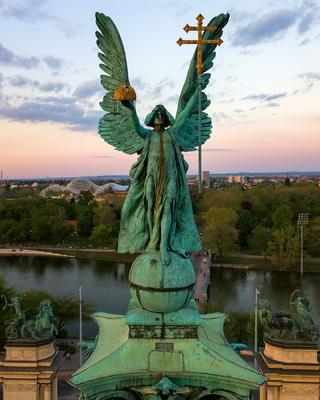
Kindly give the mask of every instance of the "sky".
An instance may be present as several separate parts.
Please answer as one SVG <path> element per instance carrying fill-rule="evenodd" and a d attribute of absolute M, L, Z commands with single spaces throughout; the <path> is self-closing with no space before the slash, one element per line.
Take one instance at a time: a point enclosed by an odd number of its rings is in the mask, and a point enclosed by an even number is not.
<path fill-rule="evenodd" d="M 97 132 L 98 119 L 105 113 L 98 106 L 105 92 L 100 83 L 98 52 L 95 42 L 95 11 L 102 12 L 111 17 L 120 32 L 126 52 L 130 81 L 137 94 L 137 110 L 141 123 L 156 104 L 163 104 L 175 115 L 177 103 L 194 50 L 193 45 L 177 46 L 176 41 L 181 37 L 185 39 L 196 38 L 194 32 L 185 33 L 182 28 L 187 24 L 196 25 L 196 16 L 200 13 L 205 17 L 204 24 L 220 13 L 230 12 L 230 20 L 223 33 L 224 42 L 218 49 L 206 92 L 212 103 L 207 110 L 213 122 L 213 131 L 210 138 L 203 147 L 203 169 L 215 173 L 246 171 L 303 171 L 320 170 L 319 154 L 320 144 L 320 0 L 283 1 L 257 0 L 215 0 L 119 0 L 115 1 L 85 0 L 0 0 L 0 165 L 4 178 L 18 178 L 128 174 L 130 167 L 137 157 L 119 152 L 100 138 Z M 197 152 L 184 153 L 189 166 L 189 173 L 197 173 Z"/>

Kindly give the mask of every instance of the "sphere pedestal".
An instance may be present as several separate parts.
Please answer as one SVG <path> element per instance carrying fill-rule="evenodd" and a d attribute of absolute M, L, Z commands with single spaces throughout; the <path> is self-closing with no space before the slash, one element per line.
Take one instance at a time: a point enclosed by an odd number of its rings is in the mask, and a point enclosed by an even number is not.
<path fill-rule="evenodd" d="M 193 266 L 189 258 L 182 257 L 174 252 L 169 252 L 171 262 L 167 265 L 162 263 L 159 251 L 154 250 L 143 254 L 137 257 L 132 266 L 129 275 L 129 287 L 132 298 L 142 309 L 152 312 L 161 313 L 168 313 L 176 311 L 188 304 L 192 297 L 195 284 L 195 274 Z"/>
<path fill-rule="evenodd" d="M 211 396 L 215 398 L 230 400 L 251 400 L 251 392 L 253 388 L 258 388 L 266 379 L 251 367 L 233 350 L 224 337 L 223 330 L 225 315 L 220 313 L 200 315 L 193 300 L 191 299 L 195 282 L 195 273 L 190 260 L 170 252 L 171 262 L 168 266 L 161 263 L 159 251 L 152 251 L 139 256 L 133 264 L 129 276 L 129 286 L 132 297 L 126 316 L 101 313 L 96 313 L 94 317 L 99 325 L 99 337 L 93 353 L 83 366 L 72 376 L 69 382 L 81 391 L 91 400 L 116 398 L 120 400 L 134 400 L 138 398 L 152 400 L 179 400 L 190 399 L 199 400 L 203 397 Z"/>

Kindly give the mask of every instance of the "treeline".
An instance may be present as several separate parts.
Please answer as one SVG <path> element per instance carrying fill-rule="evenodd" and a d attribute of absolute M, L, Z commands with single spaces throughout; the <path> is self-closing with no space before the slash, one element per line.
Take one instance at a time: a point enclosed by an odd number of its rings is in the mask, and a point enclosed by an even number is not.
<path fill-rule="evenodd" d="M 114 200 L 110 203 L 97 203 L 89 192 L 83 192 L 77 202 L 72 202 L 61 199 L 29 198 L 20 199 L 0 200 L 0 243 L 5 244 L 27 244 L 31 243 L 42 244 L 64 244 L 68 243 L 81 246 L 89 244 L 100 247 L 107 246 L 114 246 L 119 229 L 122 200 L 115 196 Z"/>
<path fill-rule="evenodd" d="M 299 213 L 309 213 L 309 221 L 304 230 L 304 242 L 306 255 L 315 256 L 320 256 L 320 186 L 307 186 L 278 187 L 258 187 L 248 190 L 244 190 L 240 187 L 232 187 L 224 191 L 206 190 L 201 198 L 194 198 L 194 206 L 198 225 L 203 232 L 203 238 L 205 245 L 220 256 L 237 252 L 261 255 L 271 256 L 275 264 L 282 269 L 290 268 L 295 264 L 300 251 L 300 232 L 297 226 Z"/>

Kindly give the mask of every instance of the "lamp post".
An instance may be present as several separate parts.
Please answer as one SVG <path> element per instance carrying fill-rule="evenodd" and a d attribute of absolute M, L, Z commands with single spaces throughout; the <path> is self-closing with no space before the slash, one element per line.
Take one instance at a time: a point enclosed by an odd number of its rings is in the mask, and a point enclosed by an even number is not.
<path fill-rule="evenodd" d="M 260 293 L 260 292 L 256 287 L 255 290 L 255 300 L 254 304 L 255 308 L 255 333 L 254 344 L 255 362 L 255 366 L 257 365 L 257 361 L 258 343 L 258 296 Z"/>
<path fill-rule="evenodd" d="M 297 225 L 299 229 L 300 227 L 300 237 L 301 241 L 300 246 L 301 244 L 300 253 L 300 274 L 303 275 L 303 229 L 308 223 L 308 217 L 309 219 L 308 213 L 300 213 L 298 214 L 298 218 Z"/>
<path fill-rule="evenodd" d="M 80 285 L 79 290 L 79 340 L 80 344 L 79 349 L 79 362 L 81 368 L 82 362 L 82 324 L 82 289 Z"/>

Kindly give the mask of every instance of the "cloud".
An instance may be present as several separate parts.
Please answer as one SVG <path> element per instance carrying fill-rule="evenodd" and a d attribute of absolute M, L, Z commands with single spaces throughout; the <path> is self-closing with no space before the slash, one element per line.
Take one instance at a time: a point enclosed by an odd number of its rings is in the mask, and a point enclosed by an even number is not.
<path fill-rule="evenodd" d="M 171 80 L 167 78 L 163 79 L 153 88 L 155 89 L 150 90 L 147 92 L 147 96 L 148 96 L 152 99 L 161 95 L 165 89 L 170 89 L 174 88 L 174 82 Z"/>
<path fill-rule="evenodd" d="M 307 12 L 303 17 L 299 23 L 297 29 L 298 29 L 298 33 L 302 34 L 308 31 L 312 25 L 312 23 L 315 19 L 315 13 L 313 12 Z"/>
<path fill-rule="evenodd" d="M 33 56 L 27 57 L 20 56 L 15 54 L 15 53 L 10 50 L 6 48 L 0 43 L 0 64 L 7 66 L 11 66 L 20 67 L 26 69 L 30 69 L 34 68 L 38 66 L 40 61 L 39 58 Z"/>
<path fill-rule="evenodd" d="M 16 67 L 30 70 L 31 69 L 37 68 L 40 64 L 42 62 L 50 69 L 53 71 L 58 71 L 65 65 L 65 61 L 60 58 L 48 55 L 43 57 L 42 59 L 38 57 L 32 56 L 21 56 L 15 53 L 11 50 L 5 47 L 0 43 L 0 64 L 7 66 Z"/>
<path fill-rule="evenodd" d="M 319 7 L 316 2 L 308 0 L 302 1 L 294 7 L 286 9 L 276 9 L 258 17 L 254 15 L 247 16 L 251 18 L 245 18 L 246 22 L 239 26 L 232 36 L 232 44 L 235 46 L 253 46 L 265 42 L 281 38 L 286 31 L 295 25 L 299 36 L 299 37 L 312 29 L 316 25 L 319 14 Z"/>
<path fill-rule="evenodd" d="M 43 9 L 47 1 L 41 0 L 21 0 L 19 1 L 13 2 L 9 5 L 5 5 L 4 2 L 0 2 L 0 9 L 2 9 L 2 14 L 6 17 L 12 18 L 16 19 L 20 21 L 34 23 L 38 20 L 41 21 L 52 21 L 57 28 L 64 32 L 67 37 L 74 37 L 79 28 L 71 26 L 67 21 L 62 18 L 55 15 L 52 15 Z"/>
<path fill-rule="evenodd" d="M 165 102 L 168 103 L 173 103 L 177 104 L 180 96 L 176 94 L 175 95 L 169 96 L 166 100 Z"/>
<path fill-rule="evenodd" d="M 229 119 L 231 118 L 229 114 L 222 112 L 216 112 L 214 115 L 213 119 L 216 121 L 220 122 L 220 121 L 224 120 Z"/>
<path fill-rule="evenodd" d="M 0 116 L 11 121 L 28 122 L 44 122 L 65 124 L 70 130 L 79 131 L 88 131 L 95 130 L 97 125 L 98 120 L 101 116 L 99 112 L 88 113 L 80 106 L 76 103 L 74 98 L 70 97 L 50 97 L 35 98 L 34 100 L 25 102 L 17 106 L 8 104 L 0 109 Z"/>
<path fill-rule="evenodd" d="M 10 77 L 8 80 L 11 85 L 15 87 L 31 87 L 36 88 L 41 91 L 44 92 L 60 92 L 65 89 L 69 87 L 68 85 L 62 82 L 48 82 L 42 83 L 37 80 L 36 80 L 26 77 L 20 75 L 16 75 L 18 76 Z"/>
<path fill-rule="evenodd" d="M 146 82 L 144 81 L 139 77 L 136 77 L 132 79 L 131 82 L 132 87 L 138 90 L 144 90 L 147 86 Z"/>
<path fill-rule="evenodd" d="M 290 9 L 292 10 L 275 10 L 270 12 L 251 21 L 245 26 L 240 27 L 233 36 L 232 43 L 235 46 L 242 46 L 255 45 L 265 41 L 269 41 L 282 33 L 297 22 L 299 15 L 299 10 Z"/>
<path fill-rule="evenodd" d="M 103 89 L 99 81 L 95 79 L 95 80 L 88 81 L 84 82 L 77 87 L 74 92 L 73 95 L 78 98 L 86 98 L 91 97 L 96 94 L 100 92 L 102 93 Z"/>
<path fill-rule="evenodd" d="M 302 94 L 306 93 L 313 88 L 314 84 L 315 84 L 318 82 L 320 82 L 320 72 L 307 72 L 305 73 L 301 73 L 297 75 L 300 79 L 304 80 L 305 85 L 303 88 L 295 90 L 292 94 L 294 95 L 298 94 Z"/>
<path fill-rule="evenodd" d="M 280 107 L 280 105 L 279 104 L 274 102 L 269 102 L 271 103 L 268 103 L 264 106 L 267 107 L 272 107 L 270 108 Z"/>
<path fill-rule="evenodd" d="M 63 59 L 56 57 L 48 55 L 43 58 L 43 62 L 45 63 L 48 68 L 54 71 L 58 71 L 65 65 L 65 61 Z"/>
<path fill-rule="evenodd" d="M 308 72 L 306 73 L 301 73 L 297 76 L 300 78 L 302 78 L 308 81 L 312 81 L 312 82 L 316 81 L 320 81 L 320 72 Z"/>
<path fill-rule="evenodd" d="M 44 2 L 41 0 L 32 0 L 28 1 L 24 1 L 17 3 L 17 2 L 4 7 L 4 1 L 1 5 L 4 9 L 3 13 L 5 17 L 10 17 L 15 18 L 22 21 L 33 21 L 40 18 L 46 18 L 46 14 L 41 9 Z"/>
<path fill-rule="evenodd" d="M 268 101 L 272 101 L 277 99 L 282 98 L 287 96 L 287 92 L 282 92 L 284 93 L 266 94 L 252 94 L 242 98 L 242 100 L 253 100 Z"/>
<path fill-rule="evenodd" d="M 68 85 L 64 83 L 60 82 L 47 82 L 45 83 L 40 83 L 39 88 L 41 91 L 46 92 L 59 92 L 63 90 L 68 87 Z"/>
<path fill-rule="evenodd" d="M 182 4 L 178 2 L 174 1 L 170 1 L 165 3 L 161 6 L 167 9 L 169 8 L 173 9 L 176 17 L 179 17 L 187 14 L 192 8 L 190 5 Z"/>
<path fill-rule="evenodd" d="M 222 104 L 223 103 L 231 103 L 235 101 L 235 99 L 233 98 L 228 98 L 230 99 L 220 100 L 218 101 Z M 222 96 L 224 94 L 223 92 Z"/>

